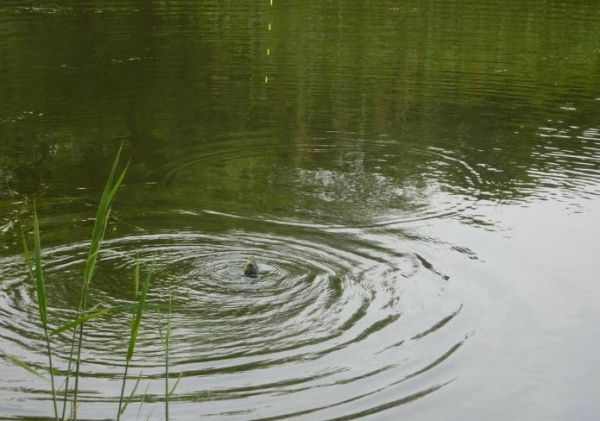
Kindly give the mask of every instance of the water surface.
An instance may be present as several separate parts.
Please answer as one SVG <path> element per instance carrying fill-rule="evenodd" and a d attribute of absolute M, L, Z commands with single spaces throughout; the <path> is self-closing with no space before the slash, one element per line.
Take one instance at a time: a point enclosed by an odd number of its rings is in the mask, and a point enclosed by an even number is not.
<path fill-rule="evenodd" d="M 119 144 L 132 165 L 117 199 L 90 302 L 103 307 L 133 300 L 132 272 L 137 257 L 155 270 L 150 299 L 161 303 L 173 296 L 173 346 L 169 372 L 173 383 L 182 376 L 170 406 L 172 419 L 477 419 L 593 419 L 598 412 L 600 317 L 600 227 L 600 5 L 590 1 L 405 1 L 353 2 L 141 1 L 62 1 L 50 5 L 8 0 L 0 8 L 0 322 L 1 419 L 37 419 L 53 415 L 48 384 L 7 359 L 15 355 L 43 371 L 46 364 L 33 287 L 27 279 L 21 255 L 20 228 L 31 223 L 29 200 L 36 198 L 41 219 L 52 326 L 73 318 L 95 205 Z M 115 417 L 130 316 L 116 314 L 91 322 L 84 343 L 80 416 L 86 420 Z M 154 311 L 147 314 L 131 374 L 142 379 L 127 419 L 163 417 L 164 352 L 156 328 L 165 318 Z M 56 365 L 64 371 L 70 346 L 67 336 L 54 339 Z M 247 255 L 255 255 L 262 273 L 256 281 L 241 276 Z"/>

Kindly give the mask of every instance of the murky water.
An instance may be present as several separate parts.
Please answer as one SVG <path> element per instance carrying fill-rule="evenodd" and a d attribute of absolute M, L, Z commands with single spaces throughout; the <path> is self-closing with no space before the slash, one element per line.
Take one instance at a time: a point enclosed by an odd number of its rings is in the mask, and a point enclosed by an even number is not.
<path fill-rule="evenodd" d="M 0 345 L 0 418 L 33 419 L 52 416 L 49 384 L 9 361 L 15 355 L 43 371 L 46 365 L 33 288 L 25 275 L 19 228 L 31 222 L 27 200 L 37 197 L 45 252 L 51 324 L 56 327 L 74 316 L 95 206 L 118 145 L 132 161 L 126 184 L 118 196 L 90 302 L 103 307 L 132 301 L 132 275 L 136 257 L 155 268 L 150 299 L 163 303 L 173 293 L 173 346 L 169 372 L 173 383 L 182 376 L 170 406 L 172 419 L 353 419 L 595 419 L 600 409 L 596 391 L 600 389 L 600 269 L 600 4 L 590 1 L 390 1 L 366 2 L 280 1 L 60 1 L 51 5 L 7 0 L 0 7 Z M 81 418 L 115 418 L 130 316 L 115 314 L 90 322 L 83 350 Z M 142 379 L 126 419 L 163 419 L 164 352 L 157 327 L 165 318 L 152 311 L 146 317 L 131 375 Z M 57 368 L 66 368 L 70 338 L 58 336 L 53 343 Z M 255 281 L 242 276 L 244 258 L 255 255 L 262 273 Z"/>

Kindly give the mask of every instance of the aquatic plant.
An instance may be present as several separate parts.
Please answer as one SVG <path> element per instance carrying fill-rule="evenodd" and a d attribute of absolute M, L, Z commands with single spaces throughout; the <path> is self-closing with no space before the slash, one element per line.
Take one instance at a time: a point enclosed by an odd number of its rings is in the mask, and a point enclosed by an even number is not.
<path fill-rule="evenodd" d="M 117 419 L 118 421 L 128 405 L 127 404 L 123 405 L 123 401 L 129 365 L 133 356 L 140 326 L 146 303 L 146 298 L 149 286 L 151 275 L 149 271 L 143 282 L 141 291 L 138 295 L 140 272 L 139 261 L 135 267 L 134 277 L 135 293 L 137 301 L 137 305 L 133 314 L 130 334 L 126 356 L 126 363 L 124 371 L 117 415 Z M 139 383 L 139 376 L 132 394 L 133 394 Z M 131 401 L 131 395 L 127 402 Z"/>
<path fill-rule="evenodd" d="M 121 148 L 119 148 L 103 191 L 98 207 L 94 224 L 92 231 L 90 247 L 88 253 L 84 270 L 84 275 L 80 293 L 80 299 L 77 312 L 77 319 L 85 314 L 87 306 L 88 291 L 94 275 L 98 258 L 106 230 L 113 202 L 117 192 L 121 186 L 127 170 L 128 165 L 122 170 L 119 176 L 115 178 L 118 165 L 120 160 Z M 78 326 L 73 328 L 73 332 L 67 372 L 62 418 L 64 419 L 71 374 L 72 363 L 75 363 L 74 384 L 72 407 L 72 415 L 75 420 L 77 417 L 77 408 L 79 389 L 79 378 L 84 325 L 84 320 Z M 73 360 L 73 354 L 76 349 L 76 356 Z"/>
<path fill-rule="evenodd" d="M 54 330 L 51 334 L 55 335 L 69 329 L 73 329 L 69 359 L 65 382 L 61 419 L 65 420 L 67 403 L 69 394 L 69 385 L 72 374 L 72 367 L 75 363 L 75 371 L 73 375 L 75 383 L 73 394 L 71 415 L 73 419 L 77 419 L 77 407 L 79 387 L 79 375 L 84 325 L 87 320 L 98 317 L 107 312 L 121 310 L 116 308 L 110 308 L 87 312 L 87 299 L 89 286 L 92 281 L 111 210 L 111 206 L 117 193 L 124 179 L 128 165 L 115 177 L 120 158 L 121 148 L 119 148 L 111 169 L 100 200 L 91 237 L 90 247 L 86 261 L 76 318 L 72 321 Z M 58 401 L 55 384 L 50 341 L 50 334 L 48 326 L 46 284 L 42 264 L 41 238 L 36 205 L 34 201 L 33 210 L 33 235 L 34 239 L 33 256 L 30 251 L 24 233 L 22 234 L 25 259 L 31 279 L 35 285 L 40 319 L 44 333 L 49 364 L 54 414 L 54 418 L 58 420 Z"/>
<path fill-rule="evenodd" d="M 163 333 L 162 326 L 162 321 L 159 321 L 159 331 L 162 343 L 165 349 L 165 388 L 164 392 L 165 396 L 165 421 L 169 421 L 169 404 L 170 398 L 176 389 L 182 377 L 182 373 L 181 372 L 176 382 L 170 390 L 169 385 L 169 357 L 171 338 L 172 325 L 171 324 L 172 302 L 172 296 L 171 285 L 169 285 L 168 304 L 168 309 L 166 325 L 166 329 Z"/>
<path fill-rule="evenodd" d="M 125 358 L 125 364 L 116 419 L 119 420 L 133 399 L 142 378 L 141 372 L 128 396 L 124 397 L 130 364 L 133 357 L 142 320 L 145 312 L 150 306 L 146 300 L 153 271 L 149 271 L 140 284 L 140 262 L 136 263 L 133 279 L 135 301 L 131 304 L 88 310 L 87 303 L 89 288 L 93 278 L 111 210 L 111 206 L 117 193 L 123 182 L 128 165 L 116 176 L 121 150 L 120 148 L 114 161 L 100 200 L 92 232 L 90 246 L 86 260 L 76 317 L 51 331 L 48 327 L 46 283 L 42 263 L 41 238 L 36 205 L 33 205 L 33 254 L 30 250 L 24 233 L 22 234 L 25 260 L 31 278 L 36 290 L 40 321 L 43 328 L 49 362 L 54 413 L 55 420 L 66 419 L 68 403 L 71 395 L 71 411 L 68 418 L 77 419 L 81 357 L 84 327 L 86 322 L 103 316 L 108 313 L 123 312 L 131 312 L 131 323 Z M 57 390 L 55 384 L 50 337 L 72 330 L 70 349 L 64 385 L 62 411 L 59 418 Z M 160 337 L 165 349 L 165 418 L 169 420 L 169 400 L 181 380 L 181 374 L 171 389 L 169 383 L 169 353 L 171 338 L 171 318 L 172 304 L 171 289 L 169 288 L 167 321 L 165 332 L 159 320 Z M 6 359 L 38 376 L 42 375 L 27 363 L 15 357 L 4 355 Z M 71 379 L 75 379 L 73 390 L 68 389 Z M 141 406 L 147 395 L 147 390 L 140 401 Z M 161 305 L 151 306 L 160 312 Z"/>
<path fill-rule="evenodd" d="M 44 335 L 48 357 L 54 415 L 55 419 L 58 420 L 58 413 L 57 400 L 52 359 L 52 355 L 48 329 L 47 308 L 47 299 L 45 279 L 42 265 L 41 250 L 41 238 L 36 206 L 34 200 L 33 209 L 33 235 L 34 239 L 33 256 L 31 254 L 24 233 L 22 233 L 25 260 L 27 265 L 29 274 L 35 286 L 40 320 L 44 331 Z"/>

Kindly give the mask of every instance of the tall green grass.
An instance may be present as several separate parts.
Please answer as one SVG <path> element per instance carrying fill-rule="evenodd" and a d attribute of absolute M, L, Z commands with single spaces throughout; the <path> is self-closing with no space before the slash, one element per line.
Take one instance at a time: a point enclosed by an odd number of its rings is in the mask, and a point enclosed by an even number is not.
<path fill-rule="evenodd" d="M 123 406 L 123 401 L 129 365 L 133 356 L 138 334 L 145 308 L 147 294 L 151 277 L 151 273 L 147 274 L 142 285 L 141 292 L 137 294 L 139 284 L 140 274 L 139 262 L 136 266 L 134 276 L 134 281 L 136 292 L 137 305 L 133 315 L 130 334 L 126 356 L 126 363 L 123 378 L 117 414 L 117 421 L 119 421 L 127 405 Z M 137 383 L 135 388 L 137 388 Z"/>
<path fill-rule="evenodd" d="M 100 200 L 92 232 L 90 247 L 86 261 L 83 280 L 80 293 L 80 298 L 77 315 L 79 319 L 86 311 L 87 307 L 88 291 L 94 275 L 98 258 L 108 223 L 112 205 L 117 192 L 121 186 L 127 170 L 128 166 L 127 164 L 118 177 L 116 174 L 120 159 L 121 148 L 119 148 L 111 169 Z M 74 350 L 76 350 L 74 379 L 75 383 L 74 387 L 72 405 L 72 415 L 73 419 L 77 419 L 77 410 L 79 390 L 79 378 L 84 327 L 84 321 L 79 326 L 73 329 L 72 343 L 67 374 L 62 417 L 64 420 L 73 359 Z"/>
<path fill-rule="evenodd" d="M 102 308 L 88 311 L 87 304 L 89 289 L 93 279 L 111 211 L 111 206 L 117 193 L 123 182 L 128 166 L 127 164 L 117 175 L 121 150 L 119 149 L 112 166 L 100 200 L 91 236 L 90 246 L 86 260 L 77 311 L 75 318 L 50 332 L 48 326 L 46 283 L 43 270 L 41 239 L 37 209 L 34 201 L 33 210 L 33 254 L 30 250 L 24 232 L 23 237 L 24 256 L 29 273 L 36 290 L 40 321 L 43 327 L 49 363 L 54 414 L 55 420 L 66 419 L 70 398 L 71 410 L 68 419 L 77 419 L 81 357 L 84 328 L 86 322 L 103 316 L 112 312 L 131 312 L 131 324 L 125 359 L 125 365 L 116 419 L 120 420 L 127 407 L 132 401 L 141 379 L 142 372 L 138 377 L 128 397 L 124 397 L 130 364 L 133 357 L 144 312 L 151 306 L 146 303 L 151 277 L 150 270 L 140 284 L 140 266 L 138 261 L 134 271 L 134 294 L 135 300 L 133 304 Z M 59 399 L 55 383 L 50 340 L 50 336 L 61 334 L 72 330 L 70 349 L 62 399 L 62 412 L 59 417 L 58 403 Z M 168 309 L 166 332 L 162 330 L 161 322 L 159 321 L 160 336 L 165 348 L 165 419 L 169 420 L 169 401 L 181 379 L 181 375 L 172 388 L 169 384 L 169 353 L 171 338 L 171 315 L 172 307 L 171 288 L 169 288 Z M 75 382 L 73 389 L 69 388 L 71 380 Z M 26 369 L 32 370 L 26 363 L 22 363 Z M 19 360 L 15 358 L 15 364 L 20 365 Z M 35 375 L 41 375 L 36 371 L 32 371 Z M 147 392 L 142 399 L 142 404 Z M 160 312 L 160 306 L 156 306 Z"/>
<path fill-rule="evenodd" d="M 49 365 L 54 415 L 55 419 L 58 420 L 58 410 L 52 356 L 48 328 L 46 284 L 42 265 L 41 250 L 41 238 L 36 206 L 34 201 L 33 208 L 33 235 L 34 239 L 33 256 L 30 253 L 24 233 L 22 234 L 23 239 L 24 255 L 30 276 L 35 286 L 40 320 L 43 328 Z"/>
<path fill-rule="evenodd" d="M 166 331 L 164 339 L 165 355 L 165 421 L 169 421 L 169 399 L 170 395 L 169 386 L 169 356 L 171 336 L 171 321 L 172 301 L 171 290 L 169 287 L 169 299 L 168 306 L 169 304 L 167 319 L 167 324 Z"/>
<path fill-rule="evenodd" d="M 162 320 L 159 320 L 159 329 L 161 340 L 165 349 L 165 387 L 164 391 L 165 399 L 165 421 L 169 421 L 169 408 L 170 398 L 177 387 L 181 379 L 181 373 L 175 384 L 170 390 L 169 385 L 169 371 L 170 363 L 169 359 L 170 355 L 170 350 L 172 326 L 171 324 L 172 304 L 172 290 L 171 285 L 169 285 L 168 304 L 168 311 L 165 332 L 162 328 Z"/>
<path fill-rule="evenodd" d="M 84 327 L 85 321 L 103 314 L 103 310 L 87 314 L 87 302 L 89 287 L 92 281 L 106 230 L 113 202 L 117 192 L 122 185 L 128 166 L 127 164 L 117 176 L 117 170 L 120 160 L 121 148 L 119 148 L 112 166 L 99 203 L 92 232 L 90 245 L 85 266 L 76 319 L 66 325 L 73 329 L 65 383 L 61 419 L 65 420 L 70 389 L 69 389 L 71 378 L 74 377 L 75 384 L 72 396 L 72 404 L 71 415 L 73 419 L 77 419 L 77 413 L 79 393 L 79 378 Z M 34 240 L 33 255 L 30 251 L 24 233 L 23 237 L 24 255 L 29 273 L 35 285 L 39 311 L 39 316 L 44 332 L 49 363 L 51 382 L 54 413 L 55 420 L 59 420 L 58 408 L 51 349 L 48 328 L 46 283 L 42 266 L 41 251 L 41 238 L 37 210 L 34 201 L 33 218 L 33 234 Z M 65 330 L 65 325 L 53 332 L 54 335 Z M 75 364 L 75 373 L 71 371 Z"/>

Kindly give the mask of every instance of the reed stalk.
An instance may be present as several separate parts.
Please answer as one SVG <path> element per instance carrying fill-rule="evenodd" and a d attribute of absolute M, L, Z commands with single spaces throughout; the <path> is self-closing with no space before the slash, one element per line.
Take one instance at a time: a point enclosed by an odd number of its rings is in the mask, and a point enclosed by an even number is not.
<path fill-rule="evenodd" d="M 46 349 L 48 356 L 50 375 L 53 406 L 55 420 L 58 420 L 57 396 L 56 392 L 51 348 L 48 329 L 47 310 L 47 299 L 45 279 L 42 265 L 41 250 L 41 238 L 36 206 L 34 200 L 33 207 L 33 228 L 34 241 L 33 256 L 31 256 L 24 233 L 23 237 L 24 254 L 26 263 L 28 267 L 30 276 L 36 288 L 36 292 L 38 304 L 39 316 L 44 332 Z"/>
<path fill-rule="evenodd" d="M 170 396 L 169 389 L 169 356 L 171 336 L 171 323 L 172 301 L 172 292 L 169 284 L 168 310 L 167 319 L 166 333 L 164 338 L 165 354 L 165 421 L 169 421 L 169 400 Z"/>
<path fill-rule="evenodd" d="M 117 414 L 117 421 L 119 421 L 123 412 L 126 408 L 127 405 L 123 406 L 123 401 L 129 366 L 134 354 L 135 347 L 146 303 L 147 294 L 151 277 L 151 273 L 148 273 L 143 282 L 142 285 L 140 294 L 136 297 L 137 302 L 137 306 L 133 316 L 130 335 L 129 339 L 124 372 Z M 140 276 L 139 263 L 136 266 L 134 277 L 136 288 L 139 283 Z"/>
<path fill-rule="evenodd" d="M 169 382 L 170 374 L 169 370 L 170 364 L 170 346 L 172 335 L 172 324 L 171 320 L 172 310 L 172 289 L 170 284 L 169 286 L 169 294 L 168 296 L 166 332 L 163 332 L 162 325 L 162 319 L 159 320 L 159 331 L 161 340 L 165 349 L 165 421 L 168 421 L 170 417 L 169 412 L 170 399 L 181 381 L 182 372 L 173 386 L 169 390 Z M 160 316 L 160 309 L 159 314 Z"/>
<path fill-rule="evenodd" d="M 117 192 L 121 186 L 125 176 L 128 166 L 127 164 L 116 178 L 117 168 L 120 160 L 121 148 L 119 148 L 111 169 L 100 200 L 92 232 L 90 247 L 86 261 L 84 272 L 83 281 L 80 292 L 80 299 L 77 314 L 77 319 L 80 319 L 86 313 L 87 305 L 88 290 L 93 278 L 98 258 L 108 223 L 112 204 Z M 69 389 L 69 381 L 71 377 L 71 371 L 73 362 L 75 363 L 73 401 L 71 414 L 73 419 L 77 419 L 77 410 L 79 390 L 79 379 L 84 326 L 83 320 L 79 325 L 73 328 L 73 332 L 71 344 L 65 389 L 62 417 L 64 421 Z M 76 358 L 72 358 L 76 350 Z"/>

